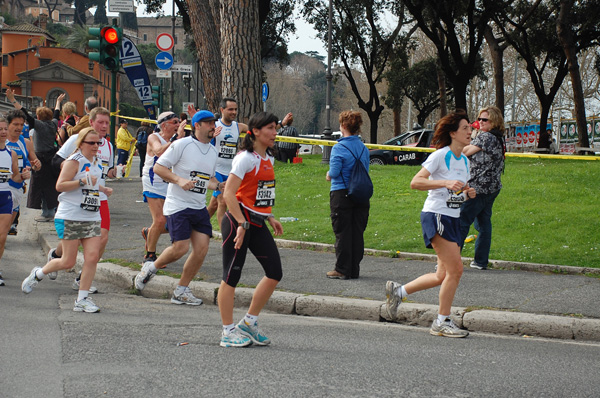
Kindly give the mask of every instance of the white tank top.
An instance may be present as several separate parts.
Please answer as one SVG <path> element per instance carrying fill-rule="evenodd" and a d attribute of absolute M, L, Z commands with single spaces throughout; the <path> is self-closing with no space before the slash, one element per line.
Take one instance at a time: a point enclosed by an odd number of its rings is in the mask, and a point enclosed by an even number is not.
<path fill-rule="evenodd" d="M 143 169 L 142 174 L 143 191 L 147 191 L 153 193 L 158 194 L 162 196 L 166 196 L 167 192 L 168 184 L 162 180 L 162 178 L 155 174 L 153 168 L 159 156 L 146 156 Z M 161 145 L 164 145 L 168 142 L 158 133 L 154 133 L 151 135 L 156 135 L 160 141 Z"/>
<path fill-rule="evenodd" d="M 221 133 L 211 141 L 217 151 L 218 156 L 216 164 L 216 172 L 227 176 L 231 170 L 233 159 L 237 151 L 237 144 L 239 137 L 239 127 L 237 122 L 232 121 L 230 125 L 225 125 L 220 118 L 216 123 L 216 127 L 221 126 L 222 128 Z"/>
<path fill-rule="evenodd" d="M 55 218 L 73 221 L 101 221 L 100 210 L 100 198 L 99 189 L 102 172 L 102 166 L 99 160 L 95 157 L 93 163 L 89 160 L 78 151 L 69 157 L 65 162 L 74 160 L 78 162 L 78 171 L 72 181 L 83 179 L 85 181 L 86 167 L 89 169 L 90 175 L 97 178 L 95 186 L 80 186 L 76 189 L 68 192 L 61 193 L 58 198 L 59 204 L 56 213 Z"/>
<path fill-rule="evenodd" d="M 0 150 L 0 191 L 10 191 L 9 185 L 9 181 L 12 176 L 12 156 L 11 151 L 8 147 L 4 147 L 6 148 Z"/>

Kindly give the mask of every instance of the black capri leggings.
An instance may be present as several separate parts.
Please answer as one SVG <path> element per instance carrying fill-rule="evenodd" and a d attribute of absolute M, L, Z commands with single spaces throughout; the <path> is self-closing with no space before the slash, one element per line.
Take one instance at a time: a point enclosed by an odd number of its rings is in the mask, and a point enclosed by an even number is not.
<path fill-rule="evenodd" d="M 282 279 L 282 268 L 280 256 L 277 247 L 270 231 L 263 220 L 260 226 L 252 224 L 245 234 L 243 243 L 240 249 L 234 249 L 234 239 L 236 235 L 238 224 L 234 217 L 227 211 L 221 223 L 221 230 L 223 238 L 222 250 L 223 266 L 223 281 L 229 285 L 235 288 L 240 280 L 242 269 L 244 265 L 248 248 L 264 269 L 267 278 L 279 281 Z"/>

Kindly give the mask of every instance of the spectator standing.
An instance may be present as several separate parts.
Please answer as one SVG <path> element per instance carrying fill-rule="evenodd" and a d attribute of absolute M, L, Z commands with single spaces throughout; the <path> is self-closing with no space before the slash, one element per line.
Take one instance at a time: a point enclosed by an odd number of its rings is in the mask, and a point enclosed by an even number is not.
<path fill-rule="evenodd" d="M 470 176 L 469 185 L 477 191 L 477 197 L 473 200 L 468 201 L 463 204 L 460 215 L 460 225 L 462 240 L 460 244 L 461 249 L 468 234 L 471 225 L 475 221 L 475 226 L 479 233 L 475 242 L 475 256 L 469 267 L 481 270 L 487 269 L 492 235 L 492 209 L 494 202 L 502 187 L 501 177 L 504 167 L 505 147 L 503 135 L 504 129 L 504 121 L 500 109 L 494 106 L 490 106 L 479 111 L 478 119 L 481 131 L 473 141 L 463 149 L 463 153 L 470 159 Z"/>
<path fill-rule="evenodd" d="M 73 127 L 77 124 L 76 115 L 76 105 L 72 102 L 66 102 L 62 107 L 62 116 L 64 121 L 59 129 L 57 137 L 58 146 L 62 146 L 66 142 L 69 137 L 67 130 L 67 126 Z"/>
<path fill-rule="evenodd" d="M 120 128 L 118 129 L 116 141 L 117 141 L 117 165 L 126 165 L 129 157 L 130 150 L 132 149 L 132 145 L 136 140 L 131 134 L 128 129 L 128 122 L 125 118 L 120 121 Z"/>
<path fill-rule="evenodd" d="M 75 126 L 72 126 L 68 123 L 62 127 L 66 129 L 68 137 L 78 134 L 81 130 L 85 128 L 90 127 L 89 118 L 89 114 L 91 110 L 98 106 L 98 100 L 92 96 L 87 98 L 84 104 L 84 109 L 85 115 L 79 119 Z"/>
<path fill-rule="evenodd" d="M 359 137 L 362 118 L 358 111 L 345 111 L 339 114 L 340 127 L 343 137 L 339 139 L 337 144 L 333 146 L 330 158 L 330 168 L 325 178 L 331 182 L 330 199 L 331 221 L 336 240 L 335 246 L 336 254 L 336 262 L 334 270 L 327 272 L 326 277 L 333 279 L 354 279 L 359 277 L 360 267 L 364 252 L 364 234 L 368 221 L 370 205 L 368 201 L 364 203 L 354 203 L 348 196 L 348 185 L 353 168 L 357 159 L 362 162 L 366 170 L 369 171 L 369 152 Z"/>
<path fill-rule="evenodd" d="M 291 163 L 293 162 L 293 158 L 297 156 L 298 150 L 300 145 L 297 143 L 278 141 L 278 160 L 279 160 L 285 163 L 289 161 Z M 297 137 L 299 136 L 296 128 L 292 126 L 293 120 L 293 115 L 289 113 L 286 118 L 288 120 L 280 122 L 283 124 L 281 128 L 278 133 L 279 136 L 290 137 Z"/>
<path fill-rule="evenodd" d="M 468 331 L 461 329 L 450 319 L 451 307 L 463 270 L 463 266 L 460 253 L 460 245 L 464 240 L 460 233 L 460 207 L 466 200 L 476 197 L 476 191 L 468 185 L 469 177 L 469 163 L 467 158 L 462 152 L 471 140 L 471 128 L 465 111 L 457 111 L 443 117 L 437 123 L 432 142 L 437 150 L 429 156 L 410 183 L 412 189 L 429 191 L 421 215 L 422 230 L 426 247 L 435 249 L 438 260 L 435 273 L 427 273 L 404 285 L 391 281 L 386 282 L 386 308 L 390 318 L 395 320 L 399 304 L 410 294 L 440 285 L 438 317 L 433 321 L 430 331 L 431 335 L 450 337 L 468 337 Z"/>
<path fill-rule="evenodd" d="M 34 220 L 41 222 L 48 222 L 53 220 L 58 202 L 58 193 L 55 188 L 57 177 L 54 173 L 52 167 L 52 158 L 57 151 L 56 138 L 58 127 L 58 116 L 60 112 L 60 104 L 65 95 L 64 93 L 58 96 L 54 112 L 50 109 L 46 107 L 38 107 L 36 111 L 37 119 L 35 119 L 14 99 L 14 91 L 7 89 L 6 94 L 9 101 L 13 102 L 15 108 L 23 111 L 29 124 L 35 131 L 33 141 L 35 154 L 41 163 L 40 168 L 32 167 L 31 184 L 28 197 L 27 208 L 42 209 L 42 215 Z"/>
<path fill-rule="evenodd" d="M 139 169 L 140 177 L 142 177 L 143 167 L 144 167 L 147 149 L 148 137 L 153 133 L 153 129 L 148 122 L 143 121 L 138 129 L 136 133 L 136 147 L 138 154 L 140 158 L 140 162 Z"/>

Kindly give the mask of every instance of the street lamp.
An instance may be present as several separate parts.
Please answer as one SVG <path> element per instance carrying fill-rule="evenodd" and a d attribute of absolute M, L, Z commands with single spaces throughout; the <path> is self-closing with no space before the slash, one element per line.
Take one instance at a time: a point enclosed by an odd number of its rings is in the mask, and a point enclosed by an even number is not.
<path fill-rule="evenodd" d="M 26 78 L 25 83 L 26 81 L 25 88 L 26 100 L 25 107 L 30 110 L 29 103 L 30 83 L 28 72 L 29 71 L 28 64 L 29 51 L 34 48 L 35 48 L 36 52 L 35 52 L 34 56 L 39 58 L 40 56 L 39 51 L 39 47 L 37 46 L 31 47 L 32 38 L 29 38 L 27 42 L 26 57 Z"/>
<path fill-rule="evenodd" d="M 326 88 L 326 125 L 323 132 L 324 139 L 330 140 L 332 136 L 330 121 L 331 113 L 331 90 L 332 74 L 331 70 L 332 36 L 332 21 L 333 17 L 332 6 L 332 0 L 329 0 L 328 30 L 328 64 L 326 76 L 327 87 Z M 330 159 L 331 147 L 327 145 L 323 145 L 322 164 L 328 164 Z"/>

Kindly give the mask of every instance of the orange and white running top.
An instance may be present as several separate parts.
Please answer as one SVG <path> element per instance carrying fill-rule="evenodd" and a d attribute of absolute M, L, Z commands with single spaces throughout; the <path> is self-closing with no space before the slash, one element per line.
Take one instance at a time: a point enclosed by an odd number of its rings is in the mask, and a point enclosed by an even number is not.
<path fill-rule="evenodd" d="M 275 189 L 274 158 L 267 155 L 264 159 L 257 152 L 242 151 L 233 159 L 231 173 L 243 180 L 236 194 L 236 198 L 243 207 L 251 211 L 264 216 L 271 215 L 271 210 L 275 200 Z"/>

